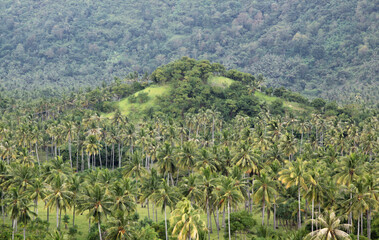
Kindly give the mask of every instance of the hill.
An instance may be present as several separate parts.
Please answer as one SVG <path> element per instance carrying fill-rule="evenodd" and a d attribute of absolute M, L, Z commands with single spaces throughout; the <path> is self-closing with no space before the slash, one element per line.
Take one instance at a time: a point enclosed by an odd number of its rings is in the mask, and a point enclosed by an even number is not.
<path fill-rule="evenodd" d="M 345 0 L 285 1 L 270 0 L 260 1 L 242 0 L 237 2 L 231 0 L 155 1 L 151 0 L 133 1 L 129 0 L 99 1 L 36 1 L 28 0 L 20 1 L 0 0 L 0 18 L 3 23 L 0 27 L 0 70 L 1 87 L 17 97 L 31 97 L 50 96 L 87 86 L 99 86 L 103 81 L 110 82 L 115 76 L 124 77 L 130 72 L 149 73 L 159 66 L 184 56 L 220 62 L 227 67 L 255 74 L 261 73 L 265 76 L 267 85 L 276 87 L 283 86 L 311 97 L 319 96 L 341 102 L 352 102 L 358 100 L 373 103 L 378 103 L 378 20 L 378 8 L 375 0 Z"/>

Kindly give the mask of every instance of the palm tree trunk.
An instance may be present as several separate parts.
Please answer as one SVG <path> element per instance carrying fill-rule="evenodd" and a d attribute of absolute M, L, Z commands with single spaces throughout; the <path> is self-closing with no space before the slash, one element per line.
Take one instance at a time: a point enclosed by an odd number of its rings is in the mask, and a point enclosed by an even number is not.
<path fill-rule="evenodd" d="M 75 202 L 73 205 L 73 229 L 75 226 Z"/>
<path fill-rule="evenodd" d="M 40 161 L 38 151 L 38 143 L 36 142 L 35 146 L 36 156 L 39 168 L 40 168 Z"/>
<path fill-rule="evenodd" d="M 358 214 L 358 221 L 357 234 L 357 240 L 359 240 L 359 218 L 360 218 Z"/>
<path fill-rule="evenodd" d="M 165 230 L 166 240 L 168 240 L 168 236 L 167 221 L 166 206 L 166 204 L 164 204 L 164 208 L 165 218 Z"/>
<path fill-rule="evenodd" d="M 114 143 L 112 143 L 112 170 L 114 170 L 115 156 L 115 155 L 114 152 L 115 154 L 114 149 Z"/>
<path fill-rule="evenodd" d="M 225 206 L 223 209 L 223 214 L 222 223 L 222 227 L 225 228 Z"/>
<path fill-rule="evenodd" d="M 360 231 L 363 236 L 363 226 L 364 222 L 363 219 L 363 215 L 362 211 L 360 216 L 361 220 L 361 224 L 360 222 L 361 227 L 361 231 Z"/>
<path fill-rule="evenodd" d="M 72 169 L 73 168 L 72 159 L 72 154 L 71 143 L 71 139 L 70 137 L 68 142 L 69 144 L 69 157 L 71 168 Z"/>
<path fill-rule="evenodd" d="M 367 214 L 367 238 L 370 240 L 371 238 L 371 207 L 370 207 Z"/>
<path fill-rule="evenodd" d="M 81 171 L 84 171 L 84 153 L 82 148 L 81 153 Z"/>
<path fill-rule="evenodd" d="M 209 206 L 209 201 L 208 197 L 206 201 L 207 215 L 207 220 L 208 236 L 208 240 L 210 240 L 210 221 Z"/>
<path fill-rule="evenodd" d="M 276 218 L 276 195 L 274 198 L 275 201 L 274 204 L 273 222 L 273 227 L 275 231 L 277 227 L 276 224 L 277 219 Z"/>
<path fill-rule="evenodd" d="M 100 221 L 99 219 L 98 224 L 99 238 L 101 240 L 102 240 L 101 228 Z"/>
<path fill-rule="evenodd" d="M 230 203 L 228 198 L 228 232 L 229 240 L 231 240 L 231 236 L 230 223 Z"/>
<path fill-rule="evenodd" d="M 105 144 L 105 156 L 106 154 L 105 159 L 105 168 L 109 167 L 108 166 L 108 153 L 107 144 Z"/>
<path fill-rule="evenodd" d="M 23 231 L 23 239 L 26 240 L 26 230 L 24 226 Z"/>
<path fill-rule="evenodd" d="M 121 146 L 120 145 L 122 144 L 118 143 L 118 149 L 119 163 L 119 168 L 121 168 Z"/>
<path fill-rule="evenodd" d="M 47 223 L 49 223 L 49 207 L 47 207 Z M 49 228 L 49 224 L 47 224 L 47 230 Z M 45 202 L 45 208 L 46 206 L 46 200 Z"/>
<path fill-rule="evenodd" d="M 216 206 L 216 211 L 217 217 L 216 224 L 217 228 L 217 232 L 218 240 L 220 238 L 219 233 L 220 233 L 220 229 L 219 216 L 219 208 L 220 207 Z"/>
<path fill-rule="evenodd" d="M 300 186 L 298 189 L 298 229 L 302 228 L 301 227 L 301 199 Z"/>
<path fill-rule="evenodd" d="M 56 228 L 59 229 L 59 207 L 58 202 L 57 200 L 56 207 Z"/>
<path fill-rule="evenodd" d="M 91 169 L 90 159 L 91 155 L 89 153 L 88 155 L 88 169 Z"/>
<path fill-rule="evenodd" d="M 265 200 L 263 196 L 263 198 L 262 205 L 263 203 L 262 208 L 262 224 L 261 222 L 262 226 L 264 226 L 264 222 L 265 208 Z"/>
<path fill-rule="evenodd" d="M 147 198 L 146 202 L 148 214 L 148 218 L 150 219 L 150 213 L 149 202 Z"/>
<path fill-rule="evenodd" d="M 15 230 L 15 219 L 13 219 L 12 226 L 13 224 L 12 238 L 12 240 L 14 240 Z"/>
<path fill-rule="evenodd" d="M 2 207 L 2 212 L 3 224 L 5 224 L 5 220 L 4 207 L 4 194 L 2 191 L 1 196 L 1 201 L 2 205 L 1 209 Z"/>
<path fill-rule="evenodd" d="M 311 232 L 313 232 L 314 228 L 314 221 L 313 223 L 314 219 L 314 198 L 312 198 L 312 212 L 311 216 L 312 214 L 311 219 L 312 219 L 311 228 Z"/>

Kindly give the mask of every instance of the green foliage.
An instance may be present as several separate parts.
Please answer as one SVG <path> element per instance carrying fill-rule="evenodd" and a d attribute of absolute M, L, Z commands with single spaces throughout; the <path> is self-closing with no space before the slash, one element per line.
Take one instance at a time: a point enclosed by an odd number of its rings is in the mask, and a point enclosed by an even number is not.
<path fill-rule="evenodd" d="M 240 211 L 238 212 L 234 212 L 230 214 L 230 219 L 231 227 L 230 225 L 231 235 L 233 235 L 236 233 L 241 234 L 251 234 L 253 229 L 257 224 L 252 215 L 246 211 Z M 227 239 L 228 237 L 228 221 L 226 221 L 226 224 L 224 238 Z"/>
<path fill-rule="evenodd" d="M 345 0 L 315 1 L 295 1 L 291 2 L 271 0 L 262 1 L 241 0 L 237 2 L 232 0 L 155 1 L 151 0 L 136 1 L 128 0 L 81 2 L 70 0 L 64 2 L 52 1 L 42 5 L 37 1 L 25 0 L 15 5 L 7 0 L 1 4 L 0 18 L 3 23 L 0 27 L 1 86 L 17 98 L 34 97 L 49 97 L 88 86 L 99 86 L 104 81 L 109 83 L 116 76 L 142 79 L 157 67 L 184 56 L 221 62 L 228 68 L 251 73 L 261 73 L 265 76 L 267 85 L 276 87 L 285 86 L 313 97 L 318 96 L 342 102 L 353 102 L 358 92 L 364 101 L 375 103 L 378 99 L 378 75 L 375 68 L 378 64 L 377 55 L 377 9 L 374 1 Z M 157 69 L 152 80 L 163 84 L 172 73 Z M 252 76 L 235 75 L 231 69 L 228 73 L 232 79 L 247 80 Z M 204 81 L 208 78 L 200 71 L 210 67 L 204 64 L 196 74 Z M 219 66 L 211 66 L 216 73 L 223 73 L 225 69 Z M 173 73 L 179 77 L 181 72 Z"/>
<path fill-rule="evenodd" d="M 286 112 L 285 111 L 283 104 L 283 101 L 281 99 L 277 99 L 275 100 L 270 104 L 269 108 L 270 112 L 274 115 L 282 115 Z"/>

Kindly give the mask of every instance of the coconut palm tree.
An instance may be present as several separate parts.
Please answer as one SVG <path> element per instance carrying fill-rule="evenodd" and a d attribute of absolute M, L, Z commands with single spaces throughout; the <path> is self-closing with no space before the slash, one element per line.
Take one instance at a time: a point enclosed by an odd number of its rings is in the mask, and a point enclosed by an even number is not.
<path fill-rule="evenodd" d="M 103 187 L 96 183 L 94 186 L 86 186 L 87 190 L 83 192 L 79 201 L 79 210 L 82 212 L 88 211 L 88 218 L 92 218 L 97 222 L 99 234 L 99 239 L 102 240 L 101 224 L 101 220 L 107 216 L 111 212 L 110 207 L 112 206 L 112 202 L 111 197 L 107 189 Z"/>
<path fill-rule="evenodd" d="M 217 187 L 218 193 L 219 203 L 221 207 L 226 208 L 227 208 L 228 214 L 228 234 L 229 238 L 227 239 L 231 240 L 230 219 L 230 208 L 239 204 L 242 200 L 243 202 L 243 197 L 238 187 L 237 188 L 235 183 L 236 183 L 234 179 L 230 177 L 223 177 L 222 176 L 220 185 Z"/>
<path fill-rule="evenodd" d="M 122 211 L 116 211 L 111 213 L 113 214 L 112 218 L 109 222 L 109 226 L 112 226 L 106 230 L 107 234 L 105 238 L 107 240 L 122 240 L 135 239 L 136 235 L 136 232 L 130 220 L 130 215 L 126 214 Z"/>
<path fill-rule="evenodd" d="M 51 181 L 50 183 L 45 185 L 46 187 L 46 196 L 43 200 L 47 202 L 46 207 L 52 209 L 55 205 L 56 209 L 56 227 L 59 231 L 60 225 L 60 213 L 63 209 L 65 211 L 66 209 L 70 207 L 70 201 L 72 196 L 72 192 L 68 190 L 68 186 L 67 185 L 66 180 L 63 176 L 59 175 L 56 175 Z"/>
<path fill-rule="evenodd" d="M 207 216 L 208 240 L 209 239 L 210 239 L 211 222 L 210 203 L 210 199 L 214 189 L 217 185 L 217 179 L 213 173 L 212 172 L 210 167 L 208 167 L 200 169 L 200 173 L 198 176 L 198 182 L 201 193 L 202 191 L 202 196 L 201 198 L 203 201 L 204 206 L 206 210 Z"/>
<path fill-rule="evenodd" d="M 135 211 L 136 209 L 135 198 L 137 195 L 137 191 L 136 187 L 131 180 L 132 179 L 126 178 L 125 177 L 117 181 L 112 185 L 110 190 L 113 201 L 112 211 L 121 211 L 125 213 L 129 214 Z"/>
<path fill-rule="evenodd" d="M 272 180 L 267 173 L 263 172 L 261 172 L 261 173 L 254 182 L 254 187 L 257 189 L 254 194 L 254 200 L 257 204 L 260 203 L 262 204 L 262 225 L 264 225 L 264 219 L 265 207 L 273 202 L 274 204 L 275 202 L 275 196 L 277 193 L 275 189 L 276 188 L 275 183 L 276 182 Z"/>
<path fill-rule="evenodd" d="M 341 224 L 341 219 L 335 215 L 334 211 L 329 211 L 329 212 L 319 215 L 317 219 L 312 221 L 319 223 L 320 229 L 313 231 L 306 236 L 306 239 L 311 240 L 317 240 L 321 239 L 330 240 L 340 240 L 351 239 L 351 237 L 345 232 L 342 230 L 347 230 L 352 226 L 348 224 Z"/>
<path fill-rule="evenodd" d="M 178 202 L 175 210 L 171 214 L 170 222 L 173 227 L 172 235 L 177 237 L 178 240 L 186 240 L 188 239 L 199 240 L 200 232 L 201 232 L 206 230 L 205 223 L 201 219 L 200 215 L 202 211 L 198 208 L 195 208 L 188 199 L 184 198 L 182 201 Z"/>
<path fill-rule="evenodd" d="M 44 183 L 40 178 L 36 178 L 31 185 L 29 185 L 26 191 L 27 196 L 29 196 L 34 202 L 34 211 L 38 217 L 38 202 L 40 199 L 44 199 L 46 195 L 45 194 L 45 187 Z"/>
<path fill-rule="evenodd" d="M 300 158 L 298 158 L 295 162 L 286 161 L 286 168 L 278 173 L 280 176 L 278 180 L 280 180 L 285 186 L 287 188 L 294 186 L 298 187 L 298 229 L 302 228 L 301 227 L 301 189 L 307 190 L 308 188 L 306 184 L 306 182 L 312 182 L 314 181 L 311 175 L 307 172 L 306 167 L 306 163 Z"/>
<path fill-rule="evenodd" d="M 166 209 L 168 207 L 172 208 L 175 204 L 178 198 L 177 195 L 177 191 L 175 187 L 170 187 L 166 181 L 162 181 L 162 182 L 159 188 L 152 196 L 152 198 L 156 205 L 159 206 L 159 204 L 162 208 L 162 212 L 164 212 L 165 216 L 165 228 L 166 240 L 168 240 L 167 214 Z"/>
<path fill-rule="evenodd" d="M 20 206 L 19 211 L 18 222 L 22 223 L 23 229 L 23 239 L 26 240 L 26 228 L 28 224 L 29 224 L 31 220 L 31 216 L 36 216 L 36 214 L 32 211 L 30 209 L 32 205 L 33 204 L 29 203 L 26 199 L 19 202 L 21 203 Z"/>
<path fill-rule="evenodd" d="M 165 175 L 166 179 L 168 183 L 171 177 L 171 179 L 173 184 L 173 180 L 172 175 L 176 170 L 175 158 L 173 150 L 171 144 L 167 142 L 165 142 L 163 148 L 162 146 L 162 150 L 158 153 L 158 167 L 160 174 Z"/>
<path fill-rule="evenodd" d="M 7 210 L 9 211 L 12 222 L 13 231 L 12 232 L 12 240 L 14 239 L 15 232 L 17 231 L 17 222 L 20 215 L 21 209 L 24 204 L 25 206 L 26 199 L 20 194 L 19 189 L 12 187 L 9 191 L 9 196 L 4 203 L 8 206 Z"/>
<path fill-rule="evenodd" d="M 79 175 L 74 175 L 69 178 L 68 186 L 68 190 L 72 193 L 71 200 L 70 198 L 71 202 L 70 203 L 73 208 L 73 210 L 72 215 L 73 213 L 72 222 L 74 228 L 75 226 L 75 220 L 76 208 L 78 204 L 78 200 L 79 198 L 82 181 Z"/>

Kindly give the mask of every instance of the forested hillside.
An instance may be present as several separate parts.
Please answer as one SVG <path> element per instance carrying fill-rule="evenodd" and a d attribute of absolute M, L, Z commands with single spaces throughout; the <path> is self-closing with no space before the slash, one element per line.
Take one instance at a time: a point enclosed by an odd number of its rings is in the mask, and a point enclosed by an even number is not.
<path fill-rule="evenodd" d="M 377 109 L 368 109 L 359 104 L 341 106 L 320 98 L 309 100 L 298 93 L 282 88 L 268 88 L 262 85 L 262 77 L 234 70 L 226 70 L 222 64 L 183 58 L 158 68 L 142 82 L 132 79 L 116 79 L 110 84 L 83 92 L 74 92 L 60 99 L 42 99 L 32 102 L 9 103 L 1 109 L 0 128 L 0 204 L 1 210 L 0 239 L 16 239 L 45 240 L 58 239 L 81 240 L 181 240 L 252 239 L 305 240 L 326 239 L 329 234 L 344 240 L 379 238 L 379 126 Z"/>
<path fill-rule="evenodd" d="M 319 96 L 342 102 L 364 101 L 370 103 L 378 103 L 378 5 L 376 0 L 320 0 L 310 1 L 294 0 L 290 1 L 278 0 L 253 1 L 249 0 L 232 1 L 228 0 L 157 1 L 149 0 L 135 1 L 127 0 L 97 1 L 80 1 L 66 0 L 62 1 L 0 0 L 0 7 L 0 68 L 1 87 L 9 91 L 15 96 L 51 96 L 60 92 L 87 86 L 99 85 L 104 81 L 109 82 L 115 77 L 124 77 L 130 72 L 151 73 L 156 67 L 183 56 L 188 56 L 198 59 L 207 59 L 223 63 L 228 68 L 234 68 L 255 74 L 263 73 L 268 86 L 284 86 L 312 97 Z"/>

